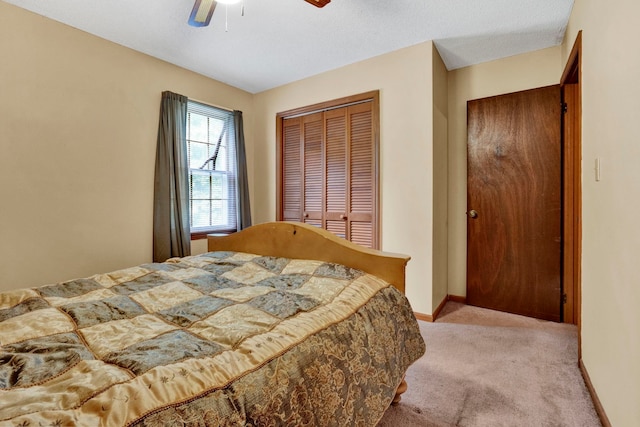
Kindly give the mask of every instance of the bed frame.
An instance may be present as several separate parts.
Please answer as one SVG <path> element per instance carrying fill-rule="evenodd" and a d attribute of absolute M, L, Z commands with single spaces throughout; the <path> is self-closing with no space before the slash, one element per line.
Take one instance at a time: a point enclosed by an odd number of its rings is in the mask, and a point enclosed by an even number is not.
<path fill-rule="evenodd" d="M 208 251 L 233 251 L 251 253 L 259 255 L 282 257 L 297 259 L 309 259 L 342 264 L 352 268 L 358 269 L 381 278 L 394 286 L 401 292 L 405 293 L 405 268 L 411 256 L 379 251 L 363 247 L 338 237 L 330 232 L 307 224 L 296 222 L 270 222 L 253 226 L 236 233 L 228 235 L 208 235 Z M 401 395 L 407 388 L 407 384 L 404 378 L 398 387 L 392 404 L 400 403 Z"/>
<path fill-rule="evenodd" d="M 410 258 L 406 255 L 384 252 L 363 247 L 336 236 L 332 233 L 323 229 L 303 223 L 293 222 L 269 222 L 249 227 L 239 232 L 228 235 L 208 234 L 208 251 L 220 251 L 225 250 L 296 259 L 309 259 L 337 263 L 361 270 L 381 278 L 391 284 L 404 294 L 405 288 L 405 267 Z"/>

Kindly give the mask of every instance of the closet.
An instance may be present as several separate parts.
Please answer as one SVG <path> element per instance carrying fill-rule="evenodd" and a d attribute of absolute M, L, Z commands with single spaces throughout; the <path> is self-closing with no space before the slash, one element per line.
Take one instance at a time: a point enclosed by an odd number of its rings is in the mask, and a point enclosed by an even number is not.
<path fill-rule="evenodd" d="M 278 148 L 277 187 L 277 219 L 287 221 L 301 221 L 327 230 L 350 241 L 371 248 L 379 248 L 378 142 L 379 116 L 378 92 L 377 91 L 279 113 L 277 117 Z"/>

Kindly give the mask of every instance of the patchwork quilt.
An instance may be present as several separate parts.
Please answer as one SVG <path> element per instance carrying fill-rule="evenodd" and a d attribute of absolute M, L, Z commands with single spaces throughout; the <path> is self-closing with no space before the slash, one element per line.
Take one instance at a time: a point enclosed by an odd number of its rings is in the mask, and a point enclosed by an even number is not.
<path fill-rule="evenodd" d="M 410 305 L 403 295 L 381 279 L 344 266 L 316 261 L 286 259 L 231 252 L 215 252 L 150 264 L 43 287 L 0 293 L 0 425 L 21 426 L 137 426 L 184 425 L 238 426 L 301 425 L 375 425 L 389 405 L 408 366 L 426 351 Z"/>

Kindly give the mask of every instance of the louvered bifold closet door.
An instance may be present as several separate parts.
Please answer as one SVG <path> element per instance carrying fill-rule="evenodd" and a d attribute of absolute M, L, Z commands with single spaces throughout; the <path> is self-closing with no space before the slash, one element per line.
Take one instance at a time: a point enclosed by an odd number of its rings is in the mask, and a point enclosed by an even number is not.
<path fill-rule="evenodd" d="M 283 119 L 282 133 L 282 220 L 287 221 L 301 221 L 303 209 L 302 183 L 303 169 L 302 161 L 303 157 L 302 122 L 302 118 Z"/>
<path fill-rule="evenodd" d="M 375 174 L 375 151 L 372 102 L 368 102 L 348 107 L 349 129 L 349 147 L 350 151 L 348 155 L 349 167 L 349 196 L 348 229 L 349 241 L 373 248 L 377 247 L 375 226 L 376 220 L 374 216 L 377 194 Z"/>
<path fill-rule="evenodd" d="M 303 215 L 303 221 L 308 224 L 323 228 L 323 193 L 324 175 L 323 171 L 324 157 L 324 137 L 323 114 L 321 113 L 307 115 L 302 117 L 304 153 L 303 158 L 303 198 L 304 202 Z"/>
<path fill-rule="evenodd" d="M 326 161 L 325 172 L 326 176 L 325 189 L 325 228 L 335 234 L 343 238 L 349 239 L 347 234 L 348 204 L 347 198 L 348 194 L 347 125 L 347 107 L 325 112 L 326 145 L 325 143 Z"/>
<path fill-rule="evenodd" d="M 278 147 L 278 220 L 301 221 L 327 230 L 338 236 L 367 247 L 379 249 L 380 245 L 379 233 L 378 158 L 379 103 L 377 91 L 330 102 L 301 108 L 278 114 L 277 130 L 280 143 Z"/>

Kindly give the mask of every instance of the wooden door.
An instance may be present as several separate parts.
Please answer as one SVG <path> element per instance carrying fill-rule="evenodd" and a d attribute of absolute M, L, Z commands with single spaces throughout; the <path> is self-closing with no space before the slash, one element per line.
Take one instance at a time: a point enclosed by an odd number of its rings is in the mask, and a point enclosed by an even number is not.
<path fill-rule="evenodd" d="M 277 114 L 278 147 L 277 182 L 277 220 L 302 221 L 328 230 L 341 237 L 364 246 L 374 248 L 380 248 L 378 215 L 379 207 L 378 172 L 378 116 L 379 105 L 377 91 Z"/>
<path fill-rule="evenodd" d="M 324 174 L 323 170 L 324 142 L 323 115 L 322 112 L 302 117 L 303 151 L 303 222 L 319 227 L 323 228 L 323 188 Z"/>
<path fill-rule="evenodd" d="M 477 100 L 468 102 L 468 185 L 467 300 L 469 304 L 548 320 L 561 321 L 561 181 L 560 90 L 559 85 Z"/>
<path fill-rule="evenodd" d="M 349 170 L 349 196 L 348 201 L 349 209 L 348 218 L 349 240 L 364 246 L 374 248 L 378 248 L 377 235 L 375 228 L 376 219 L 375 214 L 376 186 L 371 184 L 376 183 L 375 170 L 375 144 L 373 120 L 373 112 L 371 103 L 350 106 L 348 110 L 349 118 L 349 154 L 348 158 Z"/>
<path fill-rule="evenodd" d="M 325 112 L 326 140 L 326 180 L 324 188 L 325 194 L 325 228 L 342 238 L 349 239 L 347 223 L 348 214 L 347 209 L 348 203 L 347 199 L 349 184 L 348 179 L 347 108 L 341 108 Z"/>
<path fill-rule="evenodd" d="M 323 118 L 322 113 L 283 120 L 282 129 L 282 215 L 280 219 L 286 221 L 302 221 L 318 227 L 324 227 L 323 218 L 323 210 L 324 174 L 323 170 L 324 158 L 324 143 Z"/>
<path fill-rule="evenodd" d="M 324 112 L 326 135 L 326 157 L 325 212 L 325 228 L 337 235 L 358 244 L 372 248 L 377 247 L 375 228 L 375 202 L 376 198 L 375 171 L 375 147 L 372 103 L 368 102 Z"/>
<path fill-rule="evenodd" d="M 300 117 L 282 120 L 282 145 L 281 178 L 282 206 L 280 220 L 287 221 L 301 221 L 303 208 L 302 202 L 303 198 L 302 193 L 302 176 L 303 170 L 302 166 L 303 152 L 302 127 L 302 119 Z"/>

